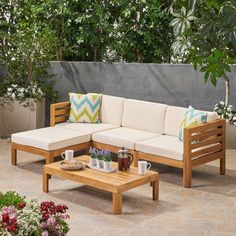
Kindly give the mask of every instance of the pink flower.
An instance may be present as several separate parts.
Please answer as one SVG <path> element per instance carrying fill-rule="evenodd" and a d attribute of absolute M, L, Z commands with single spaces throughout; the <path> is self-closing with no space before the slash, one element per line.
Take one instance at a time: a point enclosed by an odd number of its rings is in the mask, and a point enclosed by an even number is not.
<path fill-rule="evenodd" d="M 47 227 L 47 226 L 46 222 L 41 222 L 41 227 L 42 229 L 46 229 Z"/>
<path fill-rule="evenodd" d="M 2 209 L 2 213 L 12 214 L 16 214 L 16 210 L 13 206 L 9 206 L 7 207 L 3 207 Z"/>
<path fill-rule="evenodd" d="M 68 214 L 62 214 L 61 213 L 60 218 L 64 220 L 70 218 Z"/>
<path fill-rule="evenodd" d="M 48 218 L 47 223 L 49 225 L 53 225 L 57 222 L 56 221 L 53 217 L 49 217 L 51 218 Z"/>
<path fill-rule="evenodd" d="M 42 236 L 48 236 L 48 234 L 49 236 L 48 231 L 43 231 L 42 234 Z"/>

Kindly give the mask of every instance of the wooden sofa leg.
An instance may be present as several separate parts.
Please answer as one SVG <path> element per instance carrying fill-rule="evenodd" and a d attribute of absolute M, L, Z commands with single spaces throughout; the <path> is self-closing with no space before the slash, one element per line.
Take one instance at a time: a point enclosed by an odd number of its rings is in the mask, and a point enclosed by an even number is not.
<path fill-rule="evenodd" d="M 183 185 L 185 188 L 189 188 L 191 187 L 192 173 L 192 169 L 189 167 L 184 167 L 183 170 Z"/>
<path fill-rule="evenodd" d="M 55 161 L 54 160 L 53 152 L 48 152 L 46 156 L 45 155 L 46 160 L 46 164 L 49 164 Z"/>
<path fill-rule="evenodd" d="M 15 166 L 17 165 L 17 150 L 14 146 L 14 144 L 12 144 L 11 149 L 11 164 Z"/>
<path fill-rule="evenodd" d="M 220 161 L 220 173 L 221 175 L 225 175 L 226 169 L 226 158 L 224 157 L 225 158 L 221 158 Z"/>

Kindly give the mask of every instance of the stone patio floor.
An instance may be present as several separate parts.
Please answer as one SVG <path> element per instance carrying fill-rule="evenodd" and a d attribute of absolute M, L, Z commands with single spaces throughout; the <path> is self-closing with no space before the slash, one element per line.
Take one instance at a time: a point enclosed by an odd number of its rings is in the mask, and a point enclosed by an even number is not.
<path fill-rule="evenodd" d="M 194 169 L 192 187 L 191 189 L 186 189 L 182 187 L 182 171 L 171 167 L 156 165 L 151 168 L 160 172 L 160 200 L 154 203 L 151 198 L 151 189 L 149 185 L 145 185 L 135 189 L 125 192 L 123 198 L 123 215 L 111 215 L 111 194 L 103 191 L 98 190 L 69 181 L 54 177 L 50 181 L 50 192 L 47 194 L 42 192 L 42 178 L 41 173 L 44 162 L 42 158 L 28 153 L 19 152 L 19 164 L 15 167 L 10 165 L 10 143 L 5 140 L 0 140 L 0 191 L 4 192 L 6 191 L 13 190 L 27 197 L 27 199 L 36 198 L 40 201 L 47 200 L 51 200 L 57 203 L 63 203 L 68 205 L 69 209 L 69 213 L 71 217 L 68 222 L 71 229 L 67 236 L 114 236 L 118 235 L 129 236 L 218 236 L 236 236 L 236 150 L 227 150 L 227 172 L 226 176 L 219 176 L 219 161 L 214 162 Z"/>

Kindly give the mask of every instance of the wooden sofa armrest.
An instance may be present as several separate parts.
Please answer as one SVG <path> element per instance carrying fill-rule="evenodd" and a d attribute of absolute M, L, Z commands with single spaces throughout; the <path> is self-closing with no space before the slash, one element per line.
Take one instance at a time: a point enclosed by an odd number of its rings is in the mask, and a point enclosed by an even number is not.
<path fill-rule="evenodd" d="M 55 126 L 55 124 L 65 122 L 67 121 L 69 117 L 70 107 L 70 103 L 68 100 L 67 102 L 63 102 L 51 104 L 50 109 L 50 126 Z"/>
<path fill-rule="evenodd" d="M 193 161 L 193 165 L 198 165 L 203 164 L 212 160 L 221 158 L 225 157 L 225 119 L 218 119 L 213 121 L 212 121 L 198 125 L 194 127 L 184 129 L 184 161 Z"/>

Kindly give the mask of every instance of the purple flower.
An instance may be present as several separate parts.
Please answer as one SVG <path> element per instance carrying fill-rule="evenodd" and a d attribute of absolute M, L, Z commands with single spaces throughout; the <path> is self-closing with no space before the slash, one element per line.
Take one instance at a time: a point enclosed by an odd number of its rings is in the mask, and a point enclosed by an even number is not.
<path fill-rule="evenodd" d="M 96 158 L 96 154 L 97 154 L 96 148 L 94 148 L 90 147 L 89 152 L 89 153 L 92 158 Z"/>

